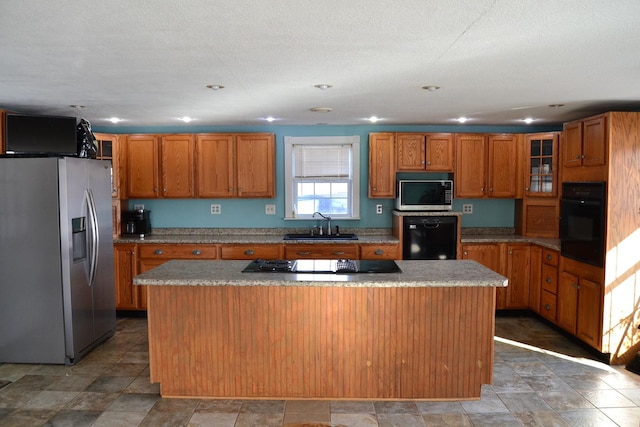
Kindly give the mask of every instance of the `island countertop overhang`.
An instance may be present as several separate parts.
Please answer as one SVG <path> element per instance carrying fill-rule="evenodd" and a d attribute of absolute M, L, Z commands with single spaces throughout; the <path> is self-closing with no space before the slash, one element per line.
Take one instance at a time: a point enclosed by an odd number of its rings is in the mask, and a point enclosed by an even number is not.
<path fill-rule="evenodd" d="M 276 272 L 254 273 L 241 273 L 242 269 L 247 265 L 248 261 L 218 260 L 172 260 L 135 277 L 133 281 L 134 285 L 159 286 L 320 286 L 363 287 L 507 287 L 507 278 L 471 260 L 411 260 L 395 261 L 402 271 L 398 273 L 370 273 L 348 274 L 280 273 Z"/>

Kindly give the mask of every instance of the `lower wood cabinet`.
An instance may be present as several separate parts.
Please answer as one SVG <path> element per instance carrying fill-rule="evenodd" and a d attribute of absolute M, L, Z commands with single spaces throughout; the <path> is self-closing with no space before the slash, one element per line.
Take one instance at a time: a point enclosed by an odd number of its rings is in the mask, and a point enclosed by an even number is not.
<path fill-rule="evenodd" d="M 399 245 L 395 244 L 361 244 L 360 247 L 360 254 L 359 258 L 365 260 L 385 259 L 386 260 L 397 260 L 402 258 L 400 252 Z"/>
<path fill-rule="evenodd" d="M 220 252 L 221 256 L 221 259 L 228 260 L 245 260 L 243 259 L 252 260 L 257 258 L 266 259 L 278 259 L 282 258 L 282 245 L 266 244 L 226 244 L 221 246 Z"/>
<path fill-rule="evenodd" d="M 557 306 L 557 324 L 583 341 L 595 348 L 601 348 L 602 330 L 602 309 L 604 294 L 603 283 L 604 279 L 602 269 L 572 260 L 561 256 L 560 265 L 560 274 L 558 283 Z"/>
<path fill-rule="evenodd" d="M 557 304 L 558 282 L 558 273 L 559 255 L 558 251 L 545 248 L 542 253 L 542 259 L 540 279 L 538 283 L 540 288 L 540 297 L 539 314 L 552 322 L 556 322 L 557 318 Z"/>
<path fill-rule="evenodd" d="M 358 259 L 358 245 L 354 244 L 284 244 L 284 259 Z"/>
<path fill-rule="evenodd" d="M 530 245 L 515 243 L 489 243 L 485 244 L 462 244 L 463 259 L 472 259 L 493 270 L 507 277 L 509 282 L 507 288 L 498 288 L 496 294 L 496 309 L 524 309 L 529 308 L 529 296 L 531 268 L 530 263 Z"/>
<path fill-rule="evenodd" d="M 137 244 L 114 244 L 115 289 L 116 309 L 123 310 L 146 310 L 146 289 L 142 287 L 133 286 L 133 279 L 138 273 Z"/>

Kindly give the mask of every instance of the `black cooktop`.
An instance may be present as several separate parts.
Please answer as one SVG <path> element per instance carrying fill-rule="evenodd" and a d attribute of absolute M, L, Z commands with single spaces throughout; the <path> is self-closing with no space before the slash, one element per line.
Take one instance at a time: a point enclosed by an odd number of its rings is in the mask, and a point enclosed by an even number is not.
<path fill-rule="evenodd" d="M 329 260 L 319 259 L 291 260 L 269 260 L 257 259 L 249 263 L 241 272 L 273 272 L 306 273 L 343 274 L 366 273 L 385 273 L 402 272 L 397 264 L 392 260 L 363 260 L 333 259 Z"/>

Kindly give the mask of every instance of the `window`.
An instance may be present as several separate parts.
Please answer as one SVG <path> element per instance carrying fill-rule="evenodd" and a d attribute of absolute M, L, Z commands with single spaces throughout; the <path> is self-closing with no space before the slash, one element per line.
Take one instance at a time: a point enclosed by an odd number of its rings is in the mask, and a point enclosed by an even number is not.
<path fill-rule="evenodd" d="M 359 219 L 359 163 L 360 157 L 359 136 L 341 136 L 339 137 L 285 137 L 285 217 L 291 219 L 311 219 L 316 211 L 334 218 L 351 219 Z"/>

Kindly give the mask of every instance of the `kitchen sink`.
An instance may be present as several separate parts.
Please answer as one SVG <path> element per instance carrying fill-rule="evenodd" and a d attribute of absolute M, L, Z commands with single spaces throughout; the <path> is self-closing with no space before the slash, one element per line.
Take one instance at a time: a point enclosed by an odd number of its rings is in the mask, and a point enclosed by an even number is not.
<path fill-rule="evenodd" d="M 328 235 L 326 234 L 321 235 L 317 234 L 305 233 L 289 233 L 284 236 L 283 240 L 358 240 L 357 234 L 349 233 L 344 233 Z"/>

